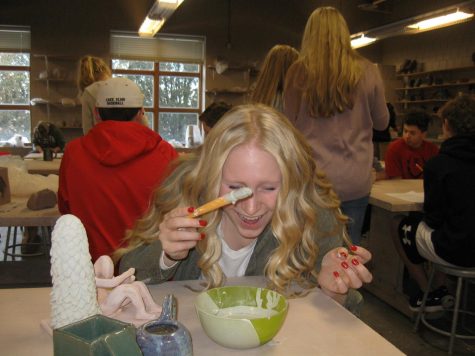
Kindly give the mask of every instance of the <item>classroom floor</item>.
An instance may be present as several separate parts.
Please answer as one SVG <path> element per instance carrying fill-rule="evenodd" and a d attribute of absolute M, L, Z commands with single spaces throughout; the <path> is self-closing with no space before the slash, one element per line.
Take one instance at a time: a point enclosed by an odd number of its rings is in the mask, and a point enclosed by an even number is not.
<path fill-rule="evenodd" d="M 432 356 L 445 355 L 447 350 L 448 338 L 434 333 L 426 328 L 422 325 L 420 330 L 417 334 L 412 331 L 413 321 L 398 311 L 391 307 L 363 289 L 361 291 L 365 299 L 365 303 L 362 311 L 361 318 L 364 322 L 402 351 L 404 354 L 422 356 L 428 355 Z M 39 274 L 44 278 L 49 274 L 49 266 L 46 262 L 47 256 L 41 257 L 31 257 L 33 267 L 25 269 L 21 266 L 13 268 L 8 267 L 9 262 L 3 265 L 0 261 L 0 275 L 4 275 L 9 272 L 17 274 L 25 273 L 27 278 L 31 278 L 32 271 Z M 469 341 L 456 340 L 454 354 L 459 355 L 475 355 L 475 342 Z M 0 247 L 2 262 L 6 232 L 6 228 L 0 228 Z M 19 276 L 21 286 L 24 286 L 24 282 L 25 276 Z M 447 323 L 442 315 L 438 322 Z M 0 289 L 2 280 L 0 277 Z M 25 263 L 29 259 L 25 259 Z"/>
<path fill-rule="evenodd" d="M 412 327 L 413 329 L 414 321 L 363 289 L 362 292 L 365 299 L 365 304 L 362 311 L 361 319 L 368 325 L 402 351 L 405 355 L 430 356 L 446 355 L 448 347 L 448 337 L 437 334 L 428 329 L 423 325 L 421 325 L 418 333 L 413 332 Z M 466 340 L 456 340 L 454 350 L 454 355 L 475 355 L 475 342 Z M 449 326 L 448 318 L 444 313 L 438 313 L 437 320 L 433 321 L 439 325 Z M 472 328 L 472 334 L 474 333 Z"/>

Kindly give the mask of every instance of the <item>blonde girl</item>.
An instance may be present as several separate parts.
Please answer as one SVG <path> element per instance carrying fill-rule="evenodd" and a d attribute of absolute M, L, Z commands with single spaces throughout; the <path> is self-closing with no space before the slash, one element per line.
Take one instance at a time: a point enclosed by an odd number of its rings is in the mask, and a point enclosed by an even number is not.
<path fill-rule="evenodd" d="M 205 279 L 209 288 L 224 285 L 226 277 L 249 275 L 265 275 L 271 287 L 286 294 L 294 281 L 305 291 L 318 286 L 331 296 L 344 302 L 349 288 L 359 288 L 363 282 L 371 281 L 371 275 L 363 264 L 371 258 L 369 252 L 360 247 L 350 247 L 356 255 L 351 255 L 346 248 L 340 247 L 343 241 L 346 219 L 339 211 L 339 202 L 323 174 L 317 170 L 310 148 L 304 139 L 283 115 L 271 108 L 263 105 L 246 105 L 236 107 L 226 114 L 210 132 L 201 149 L 195 154 L 185 156 L 165 182 L 156 190 L 150 209 L 127 235 L 128 248 L 116 252 L 121 271 L 135 267 L 137 279 L 156 284 L 168 280 Z M 253 196 L 196 219 L 187 217 L 197 206 L 245 185 L 253 190 Z"/>
<path fill-rule="evenodd" d="M 82 123 L 83 133 L 85 134 L 96 124 L 96 118 L 94 113 L 94 109 L 96 102 L 96 97 L 98 90 L 97 82 L 106 80 L 112 77 L 112 72 L 108 64 L 101 58 L 89 55 L 85 55 L 79 60 L 77 82 L 82 108 Z"/>

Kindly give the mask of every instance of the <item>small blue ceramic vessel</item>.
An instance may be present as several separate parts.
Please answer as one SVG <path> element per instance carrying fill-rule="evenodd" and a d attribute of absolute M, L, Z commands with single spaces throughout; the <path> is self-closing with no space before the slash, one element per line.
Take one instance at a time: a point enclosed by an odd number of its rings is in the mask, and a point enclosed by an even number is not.
<path fill-rule="evenodd" d="M 136 339 L 139 346 L 144 356 L 168 356 L 170 355 L 191 356 L 193 353 L 191 336 L 188 329 L 176 320 L 176 301 L 173 295 L 170 294 L 165 297 L 162 307 L 162 312 L 159 319 L 153 320 L 144 324 L 138 328 Z"/>

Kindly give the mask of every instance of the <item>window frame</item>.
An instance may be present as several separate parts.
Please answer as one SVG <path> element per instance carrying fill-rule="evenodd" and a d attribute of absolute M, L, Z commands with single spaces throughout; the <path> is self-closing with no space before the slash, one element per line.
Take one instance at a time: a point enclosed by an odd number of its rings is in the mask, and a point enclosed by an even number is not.
<path fill-rule="evenodd" d="M 0 101 L 0 112 L 13 111 L 27 111 L 29 116 L 30 134 L 29 140 L 31 140 L 32 133 L 33 129 L 32 124 L 31 96 L 31 57 L 32 55 L 30 51 L 25 51 L 25 49 L 11 50 L 12 49 L 4 50 L 0 49 L 0 53 L 23 54 L 28 54 L 30 58 L 28 66 L 18 66 L 4 65 L 0 64 L 0 71 L 21 72 L 26 72 L 28 73 L 30 85 L 29 90 L 29 96 L 27 99 L 27 103 L 23 104 L 5 104 Z"/>
<path fill-rule="evenodd" d="M 30 78 L 30 98 L 28 98 L 28 104 L 2 104 L 0 101 L 0 110 L 26 110 L 30 111 L 30 117 L 31 115 L 31 106 L 30 102 L 31 94 L 31 52 L 30 55 L 30 66 L 10 66 L 0 65 L 0 71 L 14 71 L 23 72 L 28 71 Z M 27 53 L 22 51 L 0 51 L 0 52 L 5 53 Z"/>
<path fill-rule="evenodd" d="M 116 69 L 112 69 L 112 74 L 125 75 L 153 75 L 153 107 L 144 107 L 145 112 L 153 112 L 153 130 L 159 133 L 160 113 L 194 113 L 198 115 L 202 112 L 204 89 L 203 76 L 204 68 L 204 63 L 197 61 L 187 61 L 176 59 L 172 60 L 160 59 L 153 59 L 154 69 L 152 70 L 138 70 Z M 198 78 L 199 82 L 198 89 L 198 108 L 161 108 L 159 99 L 160 95 L 160 89 L 159 84 L 161 76 L 188 77 Z M 199 72 L 168 71 L 160 70 L 160 63 L 169 63 L 168 62 L 199 65 Z M 124 56 L 114 57 L 111 60 L 136 60 L 153 61 L 150 59 L 146 59 L 128 58 Z"/>

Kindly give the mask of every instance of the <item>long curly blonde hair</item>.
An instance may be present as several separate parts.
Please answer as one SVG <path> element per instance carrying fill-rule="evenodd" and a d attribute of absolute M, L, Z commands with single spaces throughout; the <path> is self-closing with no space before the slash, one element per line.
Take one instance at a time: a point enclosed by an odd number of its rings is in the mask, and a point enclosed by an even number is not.
<path fill-rule="evenodd" d="M 362 75 L 361 61 L 363 58 L 351 47 L 349 30 L 346 21 L 338 10 L 332 7 L 319 7 L 310 15 L 305 28 L 302 40 L 299 62 L 305 67 L 305 82 L 302 89 L 304 100 L 308 105 L 310 114 L 315 117 L 330 117 L 353 107 L 354 94 L 358 83 Z"/>
<path fill-rule="evenodd" d="M 117 251 L 116 258 L 120 258 L 126 252 L 138 246 L 152 242 L 158 238 L 159 225 L 166 213 L 178 206 L 197 206 L 218 197 L 222 174 L 222 168 L 231 150 L 236 147 L 252 141 L 257 143 L 274 157 L 282 173 L 282 180 L 274 214 L 269 226 L 279 245 L 270 256 L 266 264 L 265 273 L 272 287 L 284 292 L 293 280 L 306 289 L 316 286 L 317 273 L 315 267 L 319 249 L 315 231 L 319 217 L 318 211 L 330 210 L 335 219 L 333 230 L 321 233 L 344 235 L 346 217 L 340 213 L 338 200 L 323 173 L 317 171 L 311 148 L 303 137 L 283 115 L 268 106 L 258 104 L 237 106 L 226 114 L 212 129 L 198 152 L 183 156 L 177 161 L 175 169 L 155 192 L 149 210 L 126 235 L 127 248 Z M 208 224 L 204 231 L 207 237 L 199 242 L 196 248 L 200 255 L 198 265 L 207 281 L 210 288 L 224 284 L 225 277 L 218 263 L 221 256 L 221 241 L 215 232 L 222 218 L 222 211 L 214 211 L 205 216 Z"/>

